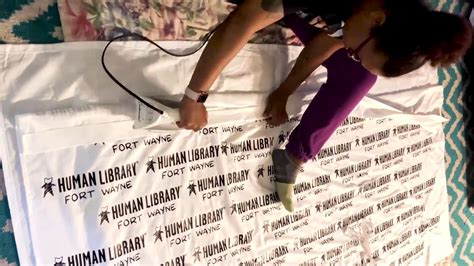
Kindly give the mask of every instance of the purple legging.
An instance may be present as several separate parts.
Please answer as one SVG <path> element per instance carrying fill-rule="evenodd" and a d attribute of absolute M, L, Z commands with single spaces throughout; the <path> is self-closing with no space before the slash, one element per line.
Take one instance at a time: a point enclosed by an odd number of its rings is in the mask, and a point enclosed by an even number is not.
<path fill-rule="evenodd" d="M 304 162 L 308 161 L 315 156 L 337 128 L 357 105 L 366 95 L 375 82 L 377 77 L 369 72 L 359 63 L 354 61 L 348 57 L 344 49 L 339 49 L 321 65 L 326 66 L 328 73 L 327 82 L 323 84 L 303 115 L 299 125 L 294 129 L 289 138 L 289 141 L 286 147 L 287 152 Z M 291 28 L 302 42 L 306 44 L 320 31 L 296 16 L 291 15 L 284 18 L 284 22 Z"/>

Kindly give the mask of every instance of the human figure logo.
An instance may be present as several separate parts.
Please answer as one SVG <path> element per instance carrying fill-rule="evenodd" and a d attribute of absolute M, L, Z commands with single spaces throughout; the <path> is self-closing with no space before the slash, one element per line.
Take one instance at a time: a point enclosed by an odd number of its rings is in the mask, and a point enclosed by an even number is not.
<path fill-rule="evenodd" d="M 191 193 L 194 193 L 194 195 L 197 195 L 196 190 L 196 186 L 198 185 L 194 184 L 194 182 L 195 181 L 191 180 L 187 188 L 189 191 L 189 195 L 191 195 Z"/>
<path fill-rule="evenodd" d="M 279 144 L 281 144 L 285 142 L 287 136 L 284 131 L 281 131 L 278 137 L 279 141 Z"/>
<path fill-rule="evenodd" d="M 195 248 L 193 255 L 194 259 L 194 264 L 196 261 L 200 262 L 200 256 L 202 252 L 200 251 L 200 247 L 196 247 L 198 248 Z"/>
<path fill-rule="evenodd" d="M 161 243 L 163 241 L 162 236 L 162 234 L 165 232 L 161 229 L 161 225 L 160 227 L 155 227 L 155 232 L 153 234 L 155 237 L 154 243 L 156 243 L 159 239 Z"/>
<path fill-rule="evenodd" d="M 53 187 L 56 186 L 52 181 L 54 181 L 53 180 L 52 176 L 51 178 L 44 178 L 44 184 L 40 187 L 44 189 L 43 198 L 48 194 L 52 194 L 50 195 L 54 196 Z"/>
<path fill-rule="evenodd" d="M 101 226 L 104 221 L 106 221 L 107 223 L 111 223 L 109 222 L 109 218 L 108 216 L 110 212 L 108 210 L 108 206 L 104 206 L 106 207 L 102 207 L 102 210 L 100 214 L 99 215 L 100 219 L 101 217 L 100 224 Z"/>
<path fill-rule="evenodd" d="M 264 232 L 265 233 L 269 233 L 269 222 L 267 221 L 265 221 L 263 226 Z"/>
<path fill-rule="evenodd" d="M 147 163 L 146 164 L 147 168 L 146 169 L 146 173 L 147 173 L 151 170 L 154 174 L 155 172 L 155 164 L 156 164 L 158 163 L 153 160 L 153 157 L 149 157 L 148 159 L 149 159 Z"/>
<path fill-rule="evenodd" d="M 231 215 L 235 212 L 237 211 L 237 206 L 233 200 L 232 203 L 232 204 L 230 208 L 231 208 Z"/>
<path fill-rule="evenodd" d="M 259 167 L 257 171 L 257 175 L 258 173 L 257 178 L 258 178 L 262 177 L 263 179 L 264 175 L 264 167 L 263 165 L 259 165 Z"/>
<path fill-rule="evenodd" d="M 228 143 L 226 142 L 222 142 L 221 145 L 221 150 L 222 154 L 223 154 L 227 155 L 228 149 Z"/>
<path fill-rule="evenodd" d="M 54 262 L 53 266 L 63 266 L 67 265 L 63 262 L 63 257 L 58 257 L 60 258 L 55 257 L 55 264 Z"/>

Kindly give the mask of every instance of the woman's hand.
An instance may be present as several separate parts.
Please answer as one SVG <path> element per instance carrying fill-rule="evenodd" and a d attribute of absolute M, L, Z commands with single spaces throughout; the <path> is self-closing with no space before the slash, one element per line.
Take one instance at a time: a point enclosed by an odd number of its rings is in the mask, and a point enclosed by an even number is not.
<path fill-rule="evenodd" d="M 196 102 L 190 99 L 186 96 L 184 96 L 180 104 L 179 112 L 180 114 L 180 120 L 181 121 L 177 122 L 178 127 L 192 130 L 197 131 L 203 128 L 207 123 L 208 116 L 206 108 L 204 104 Z"/>
<path fill-rule="evenodd" d="M 282 124 L 288 121 L 288 115 L 286 111 L 286 106 L 288 99 L 289 95 L 281 90 L 277 89 L 269 95 L 264 113 L 262 114 L 266 117 L 270 117 L 268 123 L 273 126 L 277 126 Z"/>

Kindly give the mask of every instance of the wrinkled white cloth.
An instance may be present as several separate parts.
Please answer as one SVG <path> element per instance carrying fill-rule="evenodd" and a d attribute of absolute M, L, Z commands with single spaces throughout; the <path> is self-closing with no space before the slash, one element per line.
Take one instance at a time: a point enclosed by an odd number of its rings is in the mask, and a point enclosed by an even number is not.
<path fill-rule="evenodd" d="M 269 128 L 261 120 L 266 97 L 288 74 L 302 48 L 273 45 L 247 45 L 223 72 L 212 88 L 208 102 L 210 125 L 201 132 L 180 131 L 175 127 L 176 109 L 170 108 L 163 116 L 155 117 L 140 126 L 135 122 L 136 102 L 117 87 L 101 69 L 100 55 L 105 44 L 99 42 L 47 45 L 0 45 L 1 144 L 4 157 L 5 178 L 20 261 L 26 265 L 49 264 L 62 257 L 65 262 L 74 255 L 93 250 L 106 249 L 133 237 L 145 236 L 146 246 L 140 249 L 140 264 L 158 264 L 185 256 L 187 264 L 219 261 L 217 255 L 197 261 L 193 253 L 216 241 L 250 233 L 252 237 L 249 250 L 243 247 L 241 255 L 231 256 L 236 250 L 221 251 L 229 256 L 226 264 L 250 261 L 276 262 L 284 258 L 287 264 L 296 264 L 316 258 L 351 264 L 378 251 L 381 259 L 388 262 L 417 259 L 412 263 L 431 264 L 451 253 L 449 231 L 446 188 L 443 163 L 444 143 L 441 121 L 442 88 L 436 85 L 437 75 L 434 69 L 425 67 L 408 75 L 393 79 L 381 79 L 350 116 L 366 118 L 361 129 L 354 126 L 344 128 L 327 142 L 328 147 L 407 124 L 422 124 L 419 135 L 407 139 L 391 136 L 391 144 L 369 152 L 355 145 L 347 160 L 325 164 L 319 159 L 307 167 L 301 181 L 310 183 L 323 173 L 331 176 L 331 183 L 300 193 L 296 211 L 300 216 L 310 215 L 301 220 L 291 217 L 276 204 L 241 213 L 232 213 L 233 205 L 273 192 L 267 155 L 269 145 L 278 146 L 280 136 L 287 136 L 325 78 L 325 68 L 318 69 L 290 99 L 288 110 L 293 120 L 279 128 Z M 106 61 L 113 73 L 130 88 L 144 97 L 179 102 L 200 54 L 185 58 L 169 57 L 140 42 L 115 43 Z M 99 217 L 118 203 L 173 187 L 181 187 L 181 194 L 175 212 L 151 218 L 143 211 L 143 221 L 124 229 L 123 222 L 131 216 L 101 221 Z M 210 167 L 200 172 L 192 172 L 187 164 L 182 166 L 185 171 L 174 177 L 165 177 L 169 173 L 162 169 L 153 175 L 148 168 L 160 156 L 212 146 L 222 152 L 222 145 L 237 145 L 249 140 L 262 151 L 240 152 L 214 158 Z M 431 137 L 431 151 L 422 157 L 409 158 L 387 170 L 377 166 L 365 177 L 349 182 L 335 176 L 334 169 L 358 163 L 363 159 L 413 144 Z M 345 209 L 339 206 L 317 213 L 314 203 L 333 198 L 349 190 L 360 190 L 365 184 L 382 176 L 410 166 L 423 158 L 423 176 L 404 183 L 392 181 L 389 189 L 372 198 L 357 197 Z M 61 193 L 58 189 L 60 178 L 122 165 L 136 161 L 141 174 L 131 179 L 130 189 L 125 182 L 113 184 L 125 187 L 120 193 L 103 194 L 99 191 L 112 188 L 112 184 L 72 189 Z M 154 235 L 165 226 L 212 210 L 222 210 L 223 219 L 214 235 L 198 236 L 194 227 L 186 232 L 192 235 L 192 242 L 176 246 L 177 238 L 183 239 L 184 233 L 157 240 Z M 227 192 L 208 200 L 203 197 L 213 190 L 200 191 L 194 196 L 187 187 L 213 174 L 249 170 L 249 179 L 242 183 L 243 191 Z M 375 209 L 375 214 L 302 248 L 301 241 L 322 229 L 372 204 Z M 429 210 L 385 232 L 386 236 L 370 243 L 374 236 L 367 232 L 387 219 L 394 218 L 420 204 Z M 416 186 L 421 190 L 405 200 L 398 209 L 377 211 L 376 204 Z M 384 253 L 380 251 L 387 240 L 423 228 L 423 235 L 413 234 L 409 240 Z M 362 243 L 343 252 L 359 251 L 346 257 L 339 253 L 339 246 L 348 246 L 352 239 Z M 295 248 L 285 256 L 275 259 L 275 250 L 289 245 Z M 174 49 L 186 49 L 191 43 L 184 42 L 163 42 Z M 91 190 L 92 197 L 74 201 L 74 196 Z M 423 254 L 413 250 L 421 244 Z M 46 190 L 51 181 L 57 186 Z M 258 170 L 265 167 L 262 178 Z M 248 155 L 249 161 L 238 161 Z M 323 240 L 330 244 L 320 245 Z M 287 219 L 294 222 L 286 225 Z M 305 253 L 312 246 L 312 251 Z"/>

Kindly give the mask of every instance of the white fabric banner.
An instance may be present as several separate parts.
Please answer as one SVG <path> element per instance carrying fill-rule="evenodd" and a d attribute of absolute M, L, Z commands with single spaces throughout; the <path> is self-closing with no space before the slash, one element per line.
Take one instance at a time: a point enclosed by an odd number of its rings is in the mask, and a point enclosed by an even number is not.
<path fill-rule="evenodd" d="M 444 137 L 439 112 L 442 101 L 442 88 L 435 85 L 436 71 L 428 67 L 399 79 L 379 80 L 376 86 L 339 128 L 312 162 L 307 164 L 295 187 L 296 211 L 290 214 L 284 210 L 274 192 L 273 171 L 270 154 L 273 148 L 283 146 L 315 92 L 325 78 L 324 69 L 317 70 L 290 100 L 288 110 L 292 118 L 281 127 L 269 127 L 261 117 L 266 95 L 286 76 L 301 48 L 272 45 L 248 45 L 229 66 L 216 84 L 209 103 L 210 126 L 198 132 L 177 130 L 171 118 L 164 115 L 151 131 L 133 129 L 135 104 L 116 89 L 101 70 L 97 61 L 104 43 L 74 43 L 48 46 L 2 46 L 0 52 L 3 67 L 0 78 L 4 81 L 1 126 L 6 184 L 20 259 L 25 265 L 130 265 L 249 265 L 284 264 L 294 265 L 347 264 L 433 264 L 451 254 L 446 186 L 444 171 Z M 183 59 L 171 58 L 151 50 L 145 43 L 129 42 L 110 53 L 109 63 L 119 77 L 146 96 L 178 100 L 199 55 Z M 172 42 L 170 46 L 184 49 L 188 43 Z"/>

